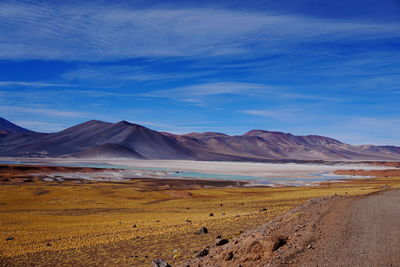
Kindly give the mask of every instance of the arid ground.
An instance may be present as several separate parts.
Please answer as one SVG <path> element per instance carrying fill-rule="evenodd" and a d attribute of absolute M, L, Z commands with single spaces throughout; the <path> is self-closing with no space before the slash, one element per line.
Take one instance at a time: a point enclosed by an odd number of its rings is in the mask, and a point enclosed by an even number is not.
<path fill-rule="evenodd" d="M 240 236 L 235 238 L 223 246 L 215 246 L 203 249 L 209 254 L 186 263 L 191 267 L 206 266 L 241 266 L 245 267 L 258 266 L 354 266 L 399 266 L 400 260 L 400 241 L 398 237 L 400 233 L 400 208 L 398 204 L 400 199 L 400 190 L 391 189 L 360 196 L 336 196 L 313 199 L 283 215 L 255 229 L 246 232 Z"/>
<path fill-rule="evenodd" d="M 213 247 L 217 235 L 230 241 L 247 234 L 246 230 L 251 230 L 280 217 L 293 208 L 306 202 L 310 199 L 331 196 L 359 196 L 390 189 L 400 188 L 400 173 L 392 171 L 389 176 L 373 173 L 376 177 L 342 181 L 337 183 L 327 182 L 311 187 L 246 187 L 245 183 L 225 181 L 175 179 L 152 179 L 138 178 L 125 181 L 88 181 L 76 179 L 60 182 L 42 180 L 46 172 L 92 172 L 90 168 L 79 168 L 24 166 L 2 166 L 0 192 L 0 266 L 149 266 L 153 259 L 162 258 L 174 266 L 190 261 L 207 246 Z M 202 227 L 208 228 L 208 234 L 193 234 Z M 353 170 L 346 170 L 346 174 L 351 175 Z"/>

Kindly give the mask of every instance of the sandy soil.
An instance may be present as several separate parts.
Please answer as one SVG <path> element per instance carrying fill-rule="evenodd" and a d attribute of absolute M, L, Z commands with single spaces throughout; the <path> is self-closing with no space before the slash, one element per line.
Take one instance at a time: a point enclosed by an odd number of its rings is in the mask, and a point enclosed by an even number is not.
<path fill-rule="evenodd" d="M 324 220 L 325 225 L 320 226 L 322 231 L 325 235 L 315 245 L 316 250 L 311 250 L 298 259 L 302 266 L 400 266 L 400 205 L 400 190 L 393 190 L 360 198 L 354 201 L 349 205 L 344 205 Z"/>
<path fill-rule="evenodd" d="M 213 246 L 206 248 L 208 255 L 189 262 L 185 266 L 304 266 L 399 266 L 400 260 L 400 223 L 400 205 L 399 207 L 400 190 L 392 190 L 360 197 L 330 197 L 322 199 L 314 199 L 282 216 L 254 230 L 246 232 L 239 237 L 222 246 Z"/>

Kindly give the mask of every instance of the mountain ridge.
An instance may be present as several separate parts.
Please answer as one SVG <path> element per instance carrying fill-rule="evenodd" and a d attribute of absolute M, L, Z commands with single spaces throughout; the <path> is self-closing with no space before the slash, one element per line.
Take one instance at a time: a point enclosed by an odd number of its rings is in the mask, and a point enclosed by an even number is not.
<path fill-rule="evenodd" d="M 22 133 L 33 132 L 29 130 L 19 126 L 1 117 L 0 118 L 0 134 L 17 133 Z"/>
<path fill-rule="evenodd" d="M 155 159 L 173 159 L 223 161 L 257 161 L 280 160 L 400 160 L 400 147 L 395 146 L 351 145 L 332 138 L 318 135 L 306 135 L 300 136 L 282 132 L 261 130 L 252 130 L 240 135 L 228 135 L 223 133 L 211 132 L 181 134 L 181 135 L 164 132 L 159 132 L 140 125 L 125 121 L 113 123 L 96 120 L 91 120 L 54 133 L 38 133 L 27 130 L 20 132 L 0 134 L 0 156 L 31 157 L 68 157 L 91 158 L 120 158 Z M 19 129 L 17 125 L 7 121 L 6 125 L 14 125 Z"/>

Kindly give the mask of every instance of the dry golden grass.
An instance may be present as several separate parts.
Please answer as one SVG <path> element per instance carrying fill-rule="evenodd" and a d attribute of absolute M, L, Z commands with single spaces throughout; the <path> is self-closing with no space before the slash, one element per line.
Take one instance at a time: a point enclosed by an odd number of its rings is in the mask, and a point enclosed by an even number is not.
<path fill-rule="evenodd" d="M 143 263 L 146 267 L 152 258 L 160 256 L 173 263 L 179 263 L 187 257 L 192 257 L 194 251 L 213 241 L 217 233 L 229 237 L 239 234 L 239 230 L 244 230 L 257 226 L 311 198 L 333 195 L 360 195 L 382 190 L 385 185 L 400 188 L 400 178 L 384 178 L 373 180 L 356 180 L 352 182 L 329 183 L 316 187 L 256 188 L 231 188 L 173 189 L 153 190 L 139 180 L 124 184 L 108 183 L 77 184 L 72 182 L 56 183 L 37 182 L 14 185 L 0 185 L 0 258 L 11 260 L 16 265 L 31 261 L 34 254 L 35 261 L 47 266 L 50 262 L 64 258 L 65 265 L 71 264 L 72 257 L 83 262 L 117 264 L 139 266 Z M 210 235 L 194 235 L 193 232 L 202 226 L 210 228 Z M 6 237 L 14 237 L 13 241 L 6 241 Z M 267 212 L 260 212 L 265 207 Z"/>

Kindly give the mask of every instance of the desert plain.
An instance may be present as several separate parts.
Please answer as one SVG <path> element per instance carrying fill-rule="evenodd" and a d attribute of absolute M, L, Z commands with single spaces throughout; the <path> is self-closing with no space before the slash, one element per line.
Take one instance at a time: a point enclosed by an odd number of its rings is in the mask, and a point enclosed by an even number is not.
<path fill-rule="evenodd" d="M 172 161 L 122 161 L 107 162 L 119 166 L 142 167 L 150 177 L 154 171 L 145 168 L 155 168 L 158 176 L 161 168 L 175 172 L 199 172 L 229 175 L 271 178 L 275 181 L 286 178 L 305 182 L 293 186 L 286 184 L 261 185 L 251 180 L 238 180 L 203 178 L 163 176 L 149 178 L 142 175 L 120 179 L 107 179 L 107 174 L 98 179 L 88 180 L 81 178 L 92 173 L 122 171 L 116 167 L 109 169 L 71 166 L 74 162 L 62 160 L 50 161 L 39 160 L 17 164 L 0 164 L 0 266 L 149 266 L 154 259 L 161 258 L 173 266 L 179 266 L 195 258 L 204 247 L 212 246 L 217 236 L 231 240 L 256 227 L 269 222 L 310 199 L 331 196 L 342 196 L 346 197 L 370 194 L 376 192 L 400 188 L 399 163 L 387 163 L 371 162 L 287 164 Z M 323 173 L 336 176 L 347 175 L 338 180 L 331 179 L 314 181 L 315 175 Z M 194 234 L 203 227 L 209 231 L 205 234 Z"/>

